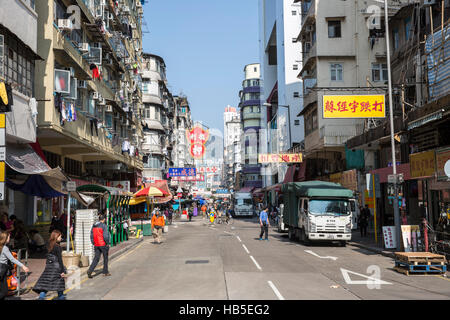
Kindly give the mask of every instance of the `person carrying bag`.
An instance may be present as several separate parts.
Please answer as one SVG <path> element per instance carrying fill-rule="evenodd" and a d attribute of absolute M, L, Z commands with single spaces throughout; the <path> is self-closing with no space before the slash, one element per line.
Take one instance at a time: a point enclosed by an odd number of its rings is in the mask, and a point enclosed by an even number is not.
<path fill-rule="evenodd" d="M 162 242 L 162 231 L 165 225 L 165 221 L 160 211 L 157 211 L 155 215 L 152 218 L 151 224 L 152 226 L 152 234 L 155 241 L 159 244 Z"/>

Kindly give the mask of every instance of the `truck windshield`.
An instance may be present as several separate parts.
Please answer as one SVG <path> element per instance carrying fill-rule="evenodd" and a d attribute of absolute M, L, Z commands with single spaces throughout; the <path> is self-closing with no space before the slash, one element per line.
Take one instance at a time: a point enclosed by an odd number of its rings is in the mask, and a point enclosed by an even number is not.
<path fill-rule="evenodd" d="M 250 199 L 236 199 L 235 204 L 238 205 L 252 205 L 252 200 Z"/>
<path fill-rule="evenodd" d="M 340 216 L 345 215 L 350 215 L 349 206 L 349 202 L 344 200 L 309 200 L 309 212 L 314 215 L 336 215 Z"/>

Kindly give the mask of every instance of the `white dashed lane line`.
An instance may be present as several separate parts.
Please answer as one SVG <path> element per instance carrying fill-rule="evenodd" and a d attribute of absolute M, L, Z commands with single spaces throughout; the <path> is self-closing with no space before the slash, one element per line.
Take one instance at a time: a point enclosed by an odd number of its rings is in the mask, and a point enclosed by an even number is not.
<path fill-rule="evenodd" d="M 268 281 L 269 286 L 271 287 L 275 294 L 278 298 L 280 300 L 285 300 L 285 298 L 283 297 L 279 291 L 272 282 L 273 281 Z"/>
<path fill-rule="evenodd" d="M 247 254 L 251 254 L 250 253 L 246 246 L 244 244 L 242 245 L 244 249 L 247 253 Z"/>
<path fill-rule="evenodd" d="M 261 272 L 262 270 L 262 269 L 254 258 L 255 257 L 251 256 L 250 257 L 256 266 Z"/>

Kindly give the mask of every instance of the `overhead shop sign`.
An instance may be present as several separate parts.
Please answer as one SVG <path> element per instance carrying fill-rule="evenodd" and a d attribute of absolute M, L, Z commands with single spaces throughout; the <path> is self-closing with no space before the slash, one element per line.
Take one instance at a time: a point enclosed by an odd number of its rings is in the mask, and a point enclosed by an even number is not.
<path fill-rule="evenodd" d="M 331 119 L 336 118 L 385 118 L 386 114 L 385 95 L 336 95 L 330 96 L 328 95 L 323 97 L 323 117 Z"/>
<path fill-rule="evenodd" d="M 169 177 L 195 177 L 197 173 L 196 172 L 196 168 L 169 168 Z"/>
<path fill-rule="evenodd" d="M 195 176 L 182 176 L 174 177 L 173 176 L 172 181 L 201 181 L 201 182 L 205 181 L 205 176 L 202 174 L 198 174 Z"/>
<path fill-rule="evenodd" d="M 258 157 L 258 162 L 261 163 L 299 163 L 303 162 L 303 156 L 300 152 L 300 154 L 259 154 Z"/>
<path fill-rule="evenodd" d="M 5 164 L 6 158 L 6 114 L 2 113 L 4 114 L 0 114 L 0 201 L 6 200 L 5 199 L 5 188 L 6 166 Z"/>
<path fill-rule="evenodd" d="M 188 141 L 190 145 L 189 150 L 191 157 L 197 160 L 202 159 L 206 151 L 206 145 L 205 145 L 209 138 L 209 130 L 204 130 L 200 125 L 196 125 L 190 130 L 186 130 L 186 136 Z"/>
<path fill-rule="evenodd" d="M 419 153 L 411 154 L 410 157 L 410 172 L 411 178 L 429 177 L 433 176 L 436 170 L 436 162 L 435 151 L 433 150 Z"/>

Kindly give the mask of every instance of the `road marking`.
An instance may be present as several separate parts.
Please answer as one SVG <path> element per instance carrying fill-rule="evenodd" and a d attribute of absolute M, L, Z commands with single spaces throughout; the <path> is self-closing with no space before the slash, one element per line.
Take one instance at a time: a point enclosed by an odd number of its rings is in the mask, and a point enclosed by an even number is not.
<path fill-rule="evenodd" d="M 328 256 L 324 257 L 320 256 L 312 251 L 310 250 L 306 250 L 304 251 L 315 256 L 322 259 L 331 259 L 335 261 L 339 258 L 336 257 Z"/>
<path fill-rule="evenodd" d="M 254 256 L 250 256 L 250 257 L 256 266 L 259 270 L 263 270 L 262 269 L 257 262 L 253 257 Z"/>
<path fill-rule="evenodd" d="M 280 300 L 285 300 L 285 298 L 283 297 L 279 291 L 272 282 L 273 281 L 268 281 L 269 286 L 271 287 L 275 294 L 278 298 Z"/>
<path fill-rule="evenodd" d="M 367 275 L 360 274 L 352 271 L 341 268 L 342 269 L 340 269 L 345 281 L 347 284 L 362 285 L 382 285 L 382 284 L 387 285 L 391 285 L 393 284 L 382 280 L 378 278 L 374 278 Z M 355 281 L 357 280 L 351 280 L 349 273 L 368 279 L 366 280 L 361 280 Z"/>
<path fill-rule="evenodd" d="M 243 247 L 247 253 L 248 254 L 250 254 L 249 250 L 247 248 L 243 243 L 242 245 Z"/>
<path fill-rule="evenodd" d="M 447 278 L 441 275 L 437 275 L 434 277 L 437 277 L 443 280 L 450 281 L 450 279 Z"/>
<path fill-rule="evenodd" d="M 240 236 L 236 236 L 239 242 L 242 242 L 240 238 L 238 237 Z"/>

